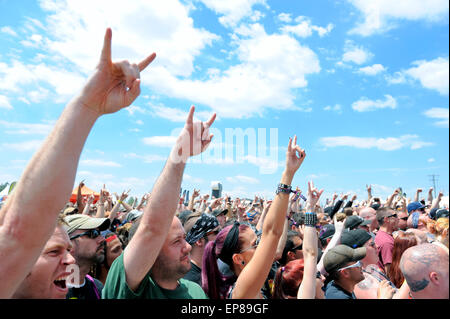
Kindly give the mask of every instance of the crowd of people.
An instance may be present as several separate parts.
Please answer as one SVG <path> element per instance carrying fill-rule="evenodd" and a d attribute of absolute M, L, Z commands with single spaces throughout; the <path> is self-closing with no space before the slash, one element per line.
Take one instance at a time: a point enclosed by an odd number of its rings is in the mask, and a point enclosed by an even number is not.
<path fill-rule="evenodd" d="M 336 195 L 321 206 L 322 190 L 309 181 L 304 192 L 291 184 L 306 157 L 306 152 L 297 143 L 297 137 L 291 138 L 287 146 L 285 166 L 271 200 L 223 197 L 215 198 L 194 189 L 188 202 L 179 194 L 187 159 L 205 151 L 213 137 L 208 131 L 215 121 L 215 114 L 206 122 L 193 123 L 195 107 L 191 107 L 185 124 L 151 192 L 144 195 L 139 203 L 126 203 L 129 191 L 114 195 L 103 186 L 94 205 L 94 197 L 84 198 L 80 195 L 84 183 L 79 183 L 76 203 L 67 202 L 74 183 L 79 158 L 88 134 L 101 115 L 115 112 L 131 104 L 140 93 L 140 73 L 156 58 L 154 53 L 137 64 L 111 61 L 111 30 L 107 29 L 98 66 L 79 95 L 68 104 L 41 148 L 35 153 L 14 190 L 0 211 L 0 298 L 135 299 L 378 299 L 449 299 L 449 263 L 448 204 L 442 201 L 443 193 L 434 198 L 431 188 L 426 199 L 421 198 L 419 188 L 413 199 L 406 199 L 399 189 L 385 200 L 373 195 L 371 187 L 367 185 L 367 197 L 356 203 L 356 196 Z"/>

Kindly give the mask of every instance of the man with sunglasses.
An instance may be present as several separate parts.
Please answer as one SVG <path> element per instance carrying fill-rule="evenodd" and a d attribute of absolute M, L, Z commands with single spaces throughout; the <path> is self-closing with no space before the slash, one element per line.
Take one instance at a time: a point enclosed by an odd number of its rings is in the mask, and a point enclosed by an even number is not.
<path fill-rule="evenodd" d="M 101 299 L 101 292 L 103 288 L 103 284 L 98 280 L 88 275 L 92 266 L 98 263 L 102 263 L 105 258 L 105 238 L 101 235 L 101 231 L 108 230 L 111 221 L 107 218 L 94 218 L 86 215 L 78 214 L 66 216 L 65 220 L 69 226 L 67 231 L 73 247 L 72 254 L 76 261 L 79 271 L 78 276 L 74 275 L 73 282 L 68 281 L 69 291 L 66 297 L 68 299 Z"/>
<path fill-rule="evenodd" d="M 392 261 L 392 257 L 394 245 L 394 239 L 392 235 L 394 231 L 398 230 L 398 226 L 399 220 L 396 211 L 388 207 L 383 207 L 377 210 L 377 220 L 380 226 L 379 230 L 376 235 L 375 240 L 376 245 L 378 250 L 378 254 L 379 260 L 378 265 L 385 273 L 389 273 L 389 268 Z"/>
<path fill-rule="evenodd" d="M 361 261 L 366 255 L 366 248 L 362 247 L 354 249 L 345 245 L 337 245 L 329 250 L 324 257 L 324 266 L 329 275 L 326 281 L 329 283 L 325 287 L 325 299 L 357 299 L 354 293 L 354 289 L 356 285 L 365 278 L 362 269 L 363 265 Z"/>

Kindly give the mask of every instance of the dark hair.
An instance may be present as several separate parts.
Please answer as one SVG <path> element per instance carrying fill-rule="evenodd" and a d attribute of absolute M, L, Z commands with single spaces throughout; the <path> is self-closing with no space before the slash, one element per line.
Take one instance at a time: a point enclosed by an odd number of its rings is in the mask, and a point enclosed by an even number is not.
<path fill-rule="evenodd" d="M 219 270 L 217 262 L 218 256 L 221 255 L 224 244 L 231 229 L 233 228 L 234 224 L 227 226 L 220 231 L 215 240 L 207 243 L 204 251 L 202 263 L 202 287 L 203 289 L 210 299 L 225 299 L 230 286 L 233 285 L 237 278 L 235 275 L 231 276 L 224 276 Z M 246 229 L 251 229 L 250 227 L 244 224 L 240 224 L 238 228 L 239 232 L 237 245 L 234 248 L 233 253 L 237 253 L 241 250 L 243 242 L 241 235 Z M 228 265 L 234 273 L 234 267 L 231 260 L 227 261 L 220 259 Z"/>
<path fill-rule="evenodd" d="M 287 263 L 285 267 L 280 267 L 277 271 L 274 282 L 274 290 L 273 299 L 297 299 L 297 295 L 299 287 L 303 279 L 304 271 L 304 259 L 297 259 Z"/>

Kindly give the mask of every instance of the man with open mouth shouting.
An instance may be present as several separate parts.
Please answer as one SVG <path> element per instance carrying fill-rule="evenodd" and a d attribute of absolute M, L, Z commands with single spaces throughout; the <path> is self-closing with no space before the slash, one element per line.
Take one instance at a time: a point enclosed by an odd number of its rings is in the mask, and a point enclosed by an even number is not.
<path fill-rule="evenodd" d="M 32 299 L 38 298 L 41 299 L 65 299 L 69 289 L 66 284 L 66 280 L 70 274 L 69 269 L 71 265 L 75 264 L 75 260 L 71 254 L 72 245 L 64 225 L 64 221 L 60 218 L 53 234 L 47 242 L 38 259 L 29 273 L 19 286 L 11 298 Z"/>

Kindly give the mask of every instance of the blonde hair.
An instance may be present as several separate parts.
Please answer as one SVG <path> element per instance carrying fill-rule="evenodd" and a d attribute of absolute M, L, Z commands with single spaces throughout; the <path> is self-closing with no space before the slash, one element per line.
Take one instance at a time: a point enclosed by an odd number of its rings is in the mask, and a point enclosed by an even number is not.
<path fill-rule="evenodd" d="M 343 221 L 347 216 L 345 213 L 341 212 L 342 213 L 337 213 L 336 216 L 336 220 L 339 222 Z"/>
<path fill-rule="evenodd" d="M 442 217 L 437 220 L 438 221 L 430 220 L 429 220 L 427 224 L 427 228 L 430 233 L 435 235 L 437 240 L 442 243 L 446 244 L 448 247 L 448 236 L 449 222 L 449 218 L 447 217 Z"/>

